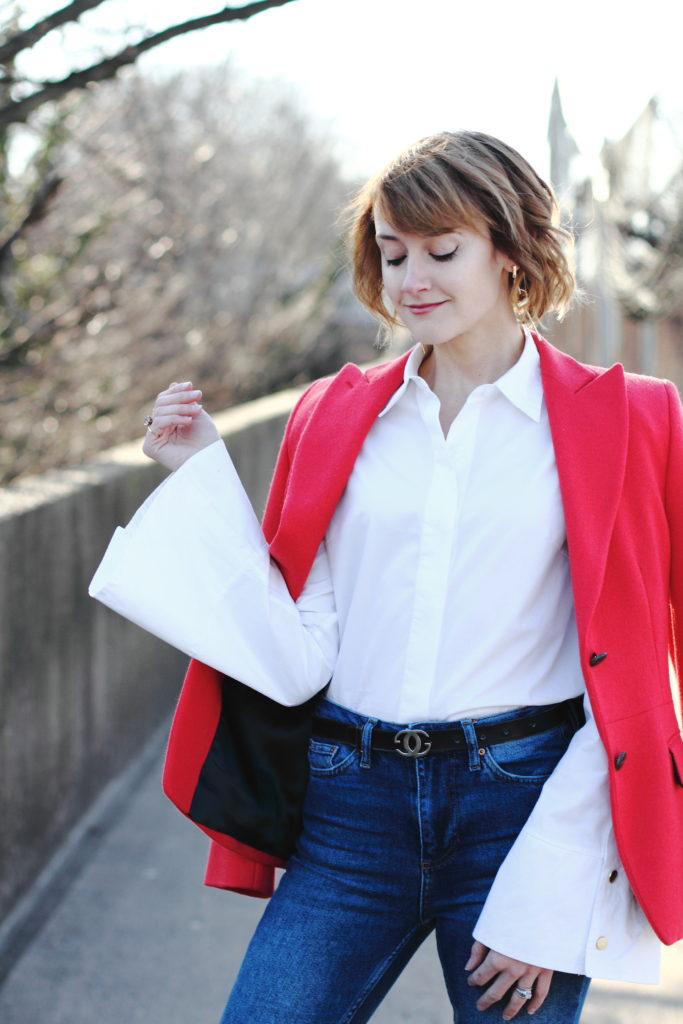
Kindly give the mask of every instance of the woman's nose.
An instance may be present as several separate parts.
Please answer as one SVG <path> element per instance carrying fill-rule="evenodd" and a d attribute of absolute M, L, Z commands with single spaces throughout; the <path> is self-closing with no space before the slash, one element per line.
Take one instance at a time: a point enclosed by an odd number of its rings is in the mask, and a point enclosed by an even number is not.
<path fill-rule="evenodd" d="M 412 294 L 428 291 L 431 287 L 431 282 L 427 272 L 427 268 L 418 261 L 408 259 L 402 284 L 403 291 Z"/>

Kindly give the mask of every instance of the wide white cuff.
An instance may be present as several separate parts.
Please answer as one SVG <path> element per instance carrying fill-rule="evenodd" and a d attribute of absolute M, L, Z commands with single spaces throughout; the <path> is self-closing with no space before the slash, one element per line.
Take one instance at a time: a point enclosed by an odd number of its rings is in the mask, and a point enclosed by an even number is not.
<path fill-rule="evenodd" d="M 177 648 L 287 705 L 303 702 L 329 682 L 339 646 L 336 615 L 325 546 L 321 547 L 311 572 L 310 581 L 297 603 L 293 602 L 278 568 L 271 562 L 261 528 L 222 441 L 217 441 L 192 457 L 162 483 L 138 510 L 126 530 L 117 529 L 89 588 L 91 596 Z"/>
<path fill-rule="evenodd" d="M 534 809 L 497 874 L 474 931 L 474 937 L 490 949 L 536 966 L 599 978 L 655 984 L 659 981 L 660 944 L 634 897 L 616 850 L 611 823 L 606 756 L 586 697 L 587 722 L 576 734 L 545 786 Z"/>

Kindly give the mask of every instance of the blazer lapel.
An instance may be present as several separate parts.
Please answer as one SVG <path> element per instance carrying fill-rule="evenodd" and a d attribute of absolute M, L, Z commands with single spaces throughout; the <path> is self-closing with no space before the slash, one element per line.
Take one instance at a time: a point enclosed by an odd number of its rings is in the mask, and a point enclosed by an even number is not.
<path fill-rule="evenodd" d="M 292 459 L 286 493 L 277 530 L 270 544 L 270 552 L 284 573 L 290 592 L 295 598 L 300 592 L 367 434 L 379 414 L 403 379 L 408 352 L 396 359 L 364 371 L 353 364 L 346 364 L 330 382 L 305 424 Z"/>
<path fill-rule="evenodd" d="M 604 575 L 608 549 L 623 485 L 628 443 L 628 411 L 623 367 L 619 363 L 604 371 L 584 366 L 558 350 L 538 336 L 534 336 L 540 357 L 542 380 L 556 460 L 563 504 L 579 637 L 583 640 L 598 599 Z"/>

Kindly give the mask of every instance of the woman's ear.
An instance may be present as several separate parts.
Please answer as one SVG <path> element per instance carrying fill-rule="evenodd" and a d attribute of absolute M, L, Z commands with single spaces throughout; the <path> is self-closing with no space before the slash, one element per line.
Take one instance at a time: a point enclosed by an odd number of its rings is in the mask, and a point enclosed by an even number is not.
<path fill-rule="evenodd" d="M 512 257 L 507 255 L 503 250 L 497 250 L 497 254 L 499 265 L 503 271 L 515 276 L 519 269 L 518 265 Z"/>

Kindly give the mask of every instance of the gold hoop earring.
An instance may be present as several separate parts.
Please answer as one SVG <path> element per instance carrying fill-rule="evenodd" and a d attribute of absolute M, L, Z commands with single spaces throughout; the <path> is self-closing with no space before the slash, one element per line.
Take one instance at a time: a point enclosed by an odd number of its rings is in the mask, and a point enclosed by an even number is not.
<path fill-rule="evenodd" d="M 513 265 L 511 272 L 512 280 L 513 284 L 516 280 L 517 274 L 518 273 L 518 269 L 517 265 Z"/>

